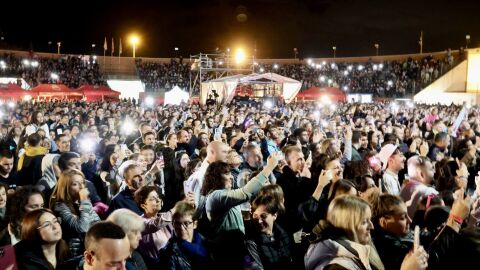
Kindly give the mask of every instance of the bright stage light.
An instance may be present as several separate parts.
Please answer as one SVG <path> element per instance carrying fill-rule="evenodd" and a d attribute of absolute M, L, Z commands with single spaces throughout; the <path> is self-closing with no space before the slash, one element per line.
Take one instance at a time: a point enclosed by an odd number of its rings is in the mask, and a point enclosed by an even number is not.
<path fill-rule="evenodd" d="M 348 65 L 348 69 L 350 72 L 353 68 L 353 66 L 351 64 L 349 67 Z"/>
<path fill-rule="evenodd" d="M 326 61 L 324 61 L 323 60 L 322 65 L 326 65 Z"/>
<path fill-rule="evenodd" d="M 334 81 L 332 79 L 328 79 L 328 83 L 330 84 Z"/>
<path fill-rule="evenodd" d="M 362 66 L 364 65 L 360 65 L 356 68 L 360 71 L 363 70 L 364 67 Z"/>
<path fill-rule="evenodd" d="M 315 65 L 316 69 L 320 69 L 321 67 L 321 65 L 319 64 L 317 64 Z"/>
<path fill-rule="evenodd" d="M 150 107 L 154 105 L 154 99 L 151 97 L 146 97 L 145 100 L 145 105 L 146 105 Z"/>
<path fill-rule="evenodd" d="M 238 48 L 235 54 L 235 60 L 237 64 L 238 62 L 238 64 L 243 62 L 244 60 L 245 62 L 246 56 L 244 50 L 240 48 L 239 50 Z"/>
<path fill-rule="evenodd" d="M 379 64 L 379 66 L 380 71 L 382 69 L 384 65 L 382 64 L 383 63 Z"/>
<path fill-rule="evenodd" d="M 263 67 L 261 69 L 260 67 L 260 72 L 264 73 L 263 72 L 265 71 Z"/>
<path fill-rule="evenodd" d="M 346 76 L 350 73 L 346 70 L 344 72 L 345 77 Z"/>
<path fill-rule="evenodd" d="M 273 108 L 273 104 L 272 101 L 268 100 L 267 99 L 264 103 L 264 107 L 268 109 L 269 109 Z"/>
<path fill-rule="evenodd" d="M 346 86 L 344 86 L 343 89 L 344 91 L 348 91 L 348 87 Z"/>
<path fill-rule="evenodd" d="M 393 84 L 393 83 L 390 79 L 387 83 L 388 86 L 392 86 Z"/>
<path fill-rule="evenodd" d="M 55 73 L 51 73 L 51 79 L 56 80 L 60 79 L 59 78 L 59 76 Z"/>
<path fill-rule="evenodd" d="M 312 59 L 308 59 L 307 62 L 309 64 L 311 64 L 312 63 Z"/>
<path fill-rule="evenodd" d="M 276 69 L 278 69 L 280 67 L 276 64 L 274 64 L 273 68 Z"/>
<path fill-rule="evenodd" d="M 332 70 L 333 69 L 337 66 L 333 63 L 331 65 Z"/>
<path fill-rule="evenodd" d="M 378 67 L 375 63 L 373 66 L 373 70 L 377 70 Z"/>
<path fill-rule="evenodd" d="M 139 43 L 139 39 L 138 36 L 137 36 L 133 34 L 133 35 L 130 36 L 130 40 L 129 38 L 131 44 L 133 45 L 137 45 Z"/>
<path fill-rule="evenodd" d="M 319 80 L 322 82 L 324 82 L 326 80 L 325 76 L 320 76 Z"/>
<path fill-rule="evenodd" d="M 25 60 L 24 58 L 23 63 L 25 66 L 29 66 L 30 64 L 30 63 L 26 58 Z"/>
<path fill-rule="evenodd" d="M 133 123 L 129 118 L 125 119 L 124 123 L 123 123 L 121 131 L 125 134 L 128 135 L 132 133 L 134 131 L 135 127 Z"/>
<path fill-rule="evenodd" d="M 321 102 L 324 104 L 329 104 L 331 103 L 331 99 L 326 95 L 323 95 L 321 98 Z"/>
<path fill-rule="evenodd" d="M 31 66 L 34 67 L 38 67 L 39 65 L 40 64 L 36 61 L 32 61 L 34 62 L 31 62 Z"/>

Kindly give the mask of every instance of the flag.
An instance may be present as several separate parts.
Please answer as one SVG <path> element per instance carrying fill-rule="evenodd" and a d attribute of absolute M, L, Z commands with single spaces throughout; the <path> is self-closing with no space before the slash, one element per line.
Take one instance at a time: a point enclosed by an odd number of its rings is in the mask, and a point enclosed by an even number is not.
<path fill-rule="evenodd" d="M 108 47 L 107 46 L 107 40 L 105 36 L 104 43 L 104 51 L 107 51 Z"/>
<path fill-rule="evenodd" d="M 458 115 L 454 123 L 452 131 L 451 136 L 455 138 L 457 137 L 457 132 L 463 120 L 468 120 L 468 109 L 466 104 L 464 104 L 462 109 Z"/>
<path fill-rule="evenodd" d="M 114 39 L 112 36 L 111 49 L 111 56 L 113 56 L 114 50 Z"/>
<path fill-rule="evenodd" d="M 120 37 L 119 48 L 119 57 L 122 53 L 122 41 Z"/>

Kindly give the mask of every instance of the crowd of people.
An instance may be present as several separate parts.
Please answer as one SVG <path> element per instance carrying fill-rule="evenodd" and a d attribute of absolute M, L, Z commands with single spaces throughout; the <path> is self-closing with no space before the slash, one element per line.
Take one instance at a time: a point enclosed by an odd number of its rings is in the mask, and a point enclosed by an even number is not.
<path fill-rule="evenodd" d="M 189 89 L 190 85 L 190 65 L 186 63 L 181 59 L 171 59 L 170 63 L 158 63 L 144 62 L 139 59 L 136 62 L 137 73 L 140 79 L 145 85 L 146 91 L 158 91 L 162 90 L 166 91 L 171 90 L 175 85 L 183 89 Z"/>
<path fill-rule="evenodd" d="M 21 269 L 353 269 L 480 269 L 479 261 L 472 259 L 480 254 L 480 179 L 479 175 L 480 120 L 478 107 L 407 105 L 385 103 L 320 105 L 313 103 L 277 104 L 272 108 L 260 103 L 213 105 L 149 106 L 126 100 L 118 102 L 79 102 L 17 103 L 14 108 L 3 105 L 0 152 L 0 246 L 6 256 L 0 257 L 0 265 Z"/>
<path fill-rule="evenodd" d="M 33 53 L 27 58 L 21 58 L 12 53 L 4 53 L 0 58 L 0 77 L 13 77 L 25 80 L 30 87 L 34 87 L 40 84 L 64 84 L 71 88 L 77 88 L 85 84 L 96 85 L 105 85 L 106 83 L 100 71 L 99 64 L 93 56 L 73 56 L 68 55 L 60 58 L 39 57 Z"/>
<path fill-rule="evenodd" d="M 456 65 L 463 55 L 454 55 L 449 48 L 444 55 L 435 57 L 428 55 L 420 59 L 409 58 L 380 62 L 336 62 L 328 63 L 324 61 L 317 63 L 311 60 L 306 60 L 299 64 L 270 64 L 256 63 L 253 71 L 259 73 L 272 72 L 301 81 L 303 91 L 312 87 L 336 87 L 346 92 L 355 93 L 370 93 L 377 97 L 403 97 L 417 92 L 427 86 Z M 180 59 L 172 59 L 170 63 L 156 63 L 137 61 L 137 73 L 146 86 L 146 91 L 167 91 L 178 85 L 181 89 L 189 89 L 190 85 L 196 88 L 191 91 L 198 94 L 199 90 L 198 83 L 189 85 L 190 81 L 204 81 L 215 78 L 214 71 L 206 71 L 202 74 L 202 78 L 197 78 L 198 72 L 192 69 L 192 63 L 185 63 Z M 207 61 L 202 65 L 212 65 L 210 67 L 225 68 L 224 59 L 210 59 L 211 63 Z"/>
<path fill-rule="evenodd" d="M 301 64 L 286 64 L 282 65 L 257 63 L 254 67 L 254 72 L 274 72 L 301 81 L 303 90 L 318 86 L 327 86 L 336 87 L 351 93 L 370 93 L 380 97 L 403 97 L 420 90 L 438 78 L 453 67 L 461 59 L 462 55 L 455 57 L 449 49 L 442 58 L 429 56 L 416 60 L 411 58 L 392 61 L 359 63 L 355 62 L 348 62 L 328 63 L 324 61 L 318 63 L 308 60 Z M 66 56 L 58 59 L 52 58 L 38 57 L 34 54 L 27 58 L 21 58 L 11 53 L 5 53 L 0 59 L 0 76 L 7 76 L 24 79 L 31 88 L 39 84 L 46 83 L 65 84 L 73 89 L 85 84 L 98 85 L 105 85 L 105 81 L 94 56 Z M 171 59 L 170 63 L 161 63 L 145 62 L 140 59 L 136 60 L 137 75 L 144 84 L 146 91 L 169 91 L 176 85 L 182 89 L 191 89 L 192 94 L 199 94 L 199 82 L 215 78 L 214 72 L 202 72 L 202 78 L 197 78 L 198 72 L 189 62 L 180 58 Z M 225 62 L 212 60 L 212 65 L 219 67 L 225 67 Z"/>
<path fill-rule="evenodd" d="M 355 93 L 370 93 L 377 97 L 403 97 L 407 95 L 415 93 L 427 86 L 449 70 L 456 64 L 456 60 L 452 54 L 451 50 L 448 50 L 443 57 L 435 58 L 430 55 L 418 60 L 410 58 L 393 61 L 358 63 L 347 62 L 331 63 L 324 62 L 317 63 L 310 61 L 304 64 L 274 65 L 260 65 L 255 69 L 260 71 L 277 73 L 303 82 L 302 86 L 304 90 L 313 87 L 336 87 L 341 89 L 346 92 Z"/>

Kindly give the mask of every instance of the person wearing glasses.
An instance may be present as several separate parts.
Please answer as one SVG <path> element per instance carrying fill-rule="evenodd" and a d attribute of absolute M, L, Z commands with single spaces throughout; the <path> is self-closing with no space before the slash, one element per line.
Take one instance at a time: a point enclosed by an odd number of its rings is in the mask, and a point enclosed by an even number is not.
<path fill-rule="evenodd" d="M 14 246 L 18 267 L 21 270 L 38 270 L 42 269 L 49 270 L 58 269 L 68 256 L 68 246 L 62 239 L 61 219 L 55 216 L 51 210 L 43 208 L 32 211 L 26 214 L 23 220 L 22 225 L 21 241 Z"/>
<path fill-rule="evenodd" d="M 161 269 L 176 270 L 203 269 L 207 269 L 210 264 L 208 251 L 206 247 L 206 239 L 199 233 L 195 230 L 197 226 L 197 222 L 194 217 L 195 209 L 193 205 L 184 201 L 180 201 L 175 206 L 174 210 L 175 212 L 172 217 L 173 221 L 174 234 L 168 242 L 165 248 L 161 250 L 161 261 L 163 268 Z"/>
<path fill-rule="evenodd" d="M 139 252 L 142 254 L 149 269 L 156 269 L 159 259 L 159 250 L 165 246 L 173 234 L 172 219 L 172 211 L 161 213 L 160 211 L 163 205 L 163 201 L 160 195 L 159 187 L 154 186 L 144 186 L 135 192 L 135 200 L 139 206 L 143 209 L 144 213 L 142 216 L 145 225 L 145 229 L 142 234 L 142 238 L 139 245 Z"/>

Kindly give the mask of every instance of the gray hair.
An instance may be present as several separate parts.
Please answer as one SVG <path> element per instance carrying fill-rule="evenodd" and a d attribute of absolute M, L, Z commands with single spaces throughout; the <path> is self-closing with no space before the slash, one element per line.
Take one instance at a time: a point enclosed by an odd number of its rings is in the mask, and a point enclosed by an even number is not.
<path fill-rule="evenodd" d="M 118 209 L 113 212 L 108 216 L 107 221 L 110 221 L 115 224 L 121 227 L 124 231 L 127 234 L 131 232 L 136 231 L 142 232 L 145 228 L 144 222 L 143 218 L 138 215 L 132 211 L 128 209 L 122 208 L 123 209 Z"/>

